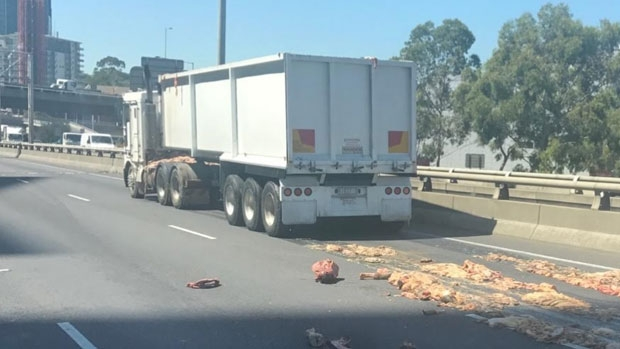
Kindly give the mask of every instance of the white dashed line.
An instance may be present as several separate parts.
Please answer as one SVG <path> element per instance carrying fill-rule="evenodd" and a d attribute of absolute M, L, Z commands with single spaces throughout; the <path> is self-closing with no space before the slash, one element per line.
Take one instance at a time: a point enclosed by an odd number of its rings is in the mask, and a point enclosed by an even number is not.
<path fill-rule="evenodd" d="M 22 179 L 15 179 L 18 181 L 22 183 L 27 184 L 30 182 Z"/>
<path fill-rule="evenodd" d="M 72 338 L 75 343 L 82 349 L 96 349 L 96 347 L 83 335 L 71 324 L 68 322 L 56 323 L 68 336 Z"/>
<path fill-rule="evenodd" d="M 90 200 L 82 197 L 71 194 L 67 194 L 67 196 L 68 196 L 75 199 L 87 202 L 90 202 Z"/>
<path fill-rule="evenodd" d="M 0 272 L 6 272 L 10 271 L 10 269 L 0 269 Z"/>
<path fill-rule="evenodd" d="M 217 239 L 216 238 L 211 236 L 195 232 L 184 228 L 173 225 L 169 225 L 169 227 L 174 229 L 188 233 L 194 235 L 208 239 L 213 240 Z"/>

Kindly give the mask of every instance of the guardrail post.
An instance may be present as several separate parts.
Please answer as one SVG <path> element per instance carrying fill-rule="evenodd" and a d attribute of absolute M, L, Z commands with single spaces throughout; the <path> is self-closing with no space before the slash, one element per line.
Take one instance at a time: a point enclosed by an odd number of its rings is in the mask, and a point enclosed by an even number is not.
<path fill-rule="evenodd" d="M 580 189 L 571 189 L 571 193 L 573 194 L 580 195 L 584 194 L 582 193 L 584 192 Z M 576 183 L 579 181 L 579 176 L 575 176 L 573 179 L 573 182 Z"/>
<path fill-rule="evenodd" d="M 507 184 L 503 183 L 499 183 L 496 188 L 493 195 L 493 199 L 498 200 L 509 200 L 509 189 Z"/>
<path fill-rule="evenodd" d="M 594 210 L 607 211 L 609 211 L 611 207 L 610 196 L 610 192 L 601 191 L 599 192 L 595 192 L 594 200 L 591 208 Z"/>
<path fill-rule="evenodd" d="M 432 181 L 430 177 L 420 177 L 421 182 L 422 180 L 422 185 L 419 189 L 419 191 L 428 192 L 432 192 Z"/>

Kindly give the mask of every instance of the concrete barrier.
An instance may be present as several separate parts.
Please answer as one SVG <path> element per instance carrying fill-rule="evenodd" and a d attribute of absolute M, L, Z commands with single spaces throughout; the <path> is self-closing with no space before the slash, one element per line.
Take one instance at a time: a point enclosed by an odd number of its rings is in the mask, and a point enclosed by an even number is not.
<path fill-rule="evenodd" d="M 4 148 L 0 148 L 0 155 L 6 157 L 15 157 L 19 154 L 19 159 L 35 162 L 66 167 L 73 169 L 106 173 L 115 174 L 122 174 L 124 162 L 122 157 L 113 158 L 71 154 L 52 152 L 48 152 L 32 150 L 26 150 L 22 149 L 20 154 L 18 149 Z"/>
<path fill-rule="evenodd" d="M 620 212 L 615 212 L 556 206 L 536 203 L 519 202 L 427 192 L 413 192 L 413 224 L 426 224 L 470 231 L 480 234 L 491 234 L 506 235 L 535 240 L 613 252 L 620 250 Z"/>

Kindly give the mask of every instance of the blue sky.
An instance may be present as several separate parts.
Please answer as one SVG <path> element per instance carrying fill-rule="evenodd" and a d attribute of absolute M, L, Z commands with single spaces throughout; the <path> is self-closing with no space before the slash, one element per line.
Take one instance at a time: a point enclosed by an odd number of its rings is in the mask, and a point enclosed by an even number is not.
<path fill-rule="evenodd" d="M 458 18 L 466 24 L 477 38 L 471 52 L 479 54 L 483 61 L 490 57 L 496 45 L 498 31 L 504 23 L 526 12 L 536 13 L 544 3 L 567 3 L 576 18 L 589 25 L 597 25 L 602 18 L 620 23 L 620 0 L 579 0 L 557 1 L 522 0 L 433 0 L 330 0 L 227 0 L 227 44 L 226 61 L 232 61 L 284 52 L 352 57 L 371 56 L 390 58 L 398 53 L 414 27 L 429 20 L 439 24 L 443 19 Z M 90 73 L 98 60 L 108 55 L 115 56 L 127 62 L 127 69 L 140 63 L 140 56 L 164 56 L 165 28 L 172 27 L 167 36 L 167 57 L 194 63 L 196 68 L 216 64 L 217 57 L 218 0 L 53 0 L 53 30 L 64 38 L 82 42 L 84 50 L 84 70 Z"/>

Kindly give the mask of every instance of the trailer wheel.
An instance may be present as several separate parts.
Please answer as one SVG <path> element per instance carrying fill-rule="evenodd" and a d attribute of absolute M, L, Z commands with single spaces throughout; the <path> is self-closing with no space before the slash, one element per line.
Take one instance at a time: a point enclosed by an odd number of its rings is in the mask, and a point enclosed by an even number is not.
<path fill-rule="evenodd" d="M 162 205 L 167 206 L 171 204 L 169 186 L 168 180 L 169 168 L 163 164 L 157 168 L 156 173 L 155 187 L 158 201 Z"/>
<path fill-rule="evenodd" d="M 261 199 L 262 187 L 252 178 L 247 178 L 243 186 L 242 203 L 243 218 L 247 228 L 252 231 L 261 231 L 263 227 L 261 216 Z"/>
<path fill-rule="evenodd" d="M 137 182 L 137 169 L 133 166 L 132 166 L 128 169 L 127 178 L 127 188 L 128 186 L 130 192 L 130 196 L 133 198 L 143 198 L 144 196 L 144 191 L 145 190 L 141 189 L 142 184 Z"/>
<path fill-rule="evenodd" d="M 170 196 L 171 202 L 174 207 L 178 209 L 186 209 L 190 206 L 187 203 L 185 189 L 183 186 L 184 180 L 185 179 L 183 173 L 176 168 L 175 167 L 172 171 L 170 178 L 170 186 L 169 184 Z"/>
<path fill-rule="evenodd" d="M 238 175 L 229 175 L 226 179 L 223 190 L 223 204 L 226 217 L 229 223 L 234 226 L 239 226 L 243 225 L 243 217 L 241 211 L 241 200 L 243 185 L 243 181 Z"/>
<path fill-rule="evenodd" d="M 261 200 L 261 217 L 265 230 L 270 236 L 277 237 L 284 237 L 290 228 L 282 223 L 281 210 L 281 202 L 279 198 L 279 187 L 272 181 L 266 183 L 266 184 L 262 191 Z"/>

